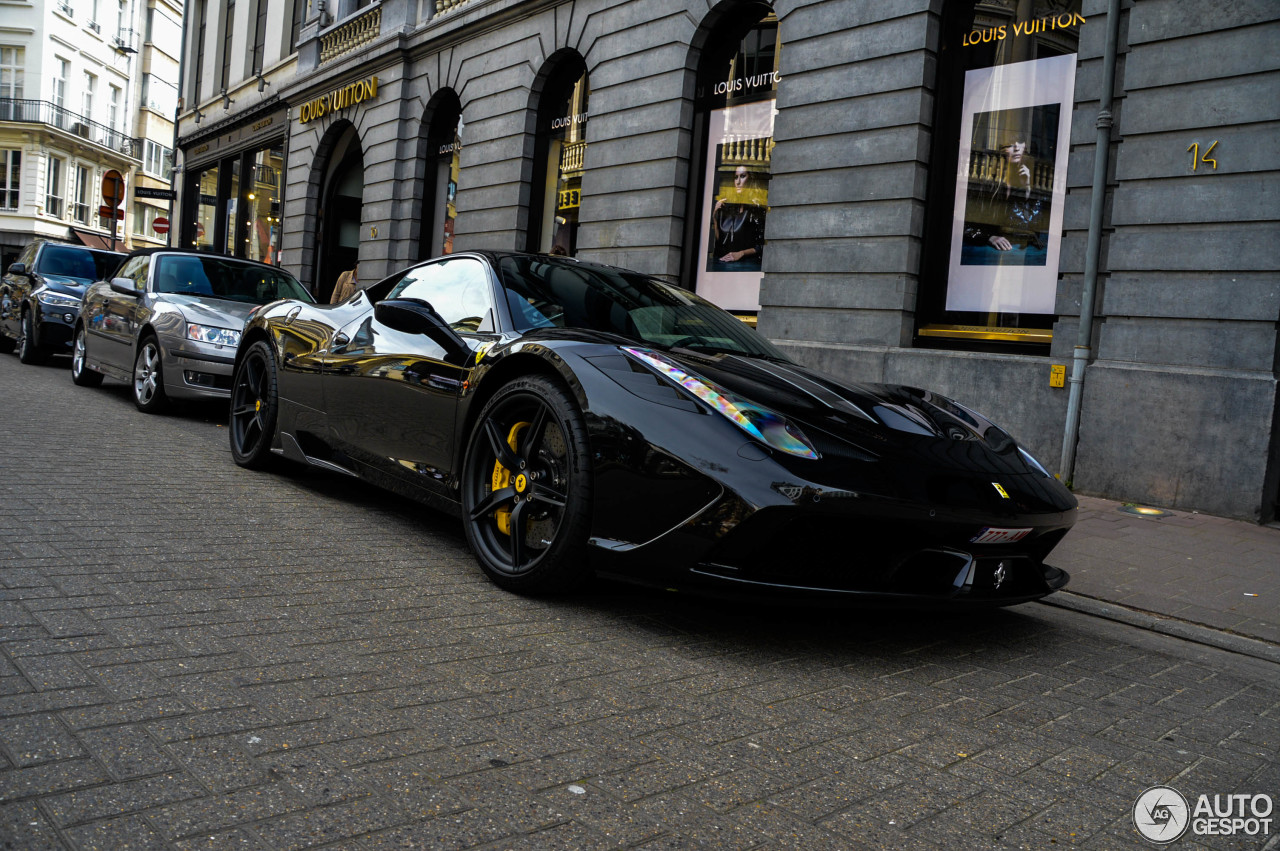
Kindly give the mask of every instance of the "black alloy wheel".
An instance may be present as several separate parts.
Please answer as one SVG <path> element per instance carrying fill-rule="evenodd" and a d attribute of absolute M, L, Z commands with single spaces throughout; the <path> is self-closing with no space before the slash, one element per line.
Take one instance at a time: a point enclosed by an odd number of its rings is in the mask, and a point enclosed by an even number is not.
<path fill-rule="evenodd" d="M 252 469 L 261 469 L 269 465 L 275 458 L 271 451 L 278 411 L 277 371 L 274 352 L 267 342 L 259 340 L 249 348 L 237 366 L 232 384 L 229 426 L 230 445 L 234 461 L 240 466 Z"/>
<path fill-rule="evenodd" d="M 136 407 L 144 413 L 158 413 L 166 407 L 168 401 L 164 390 L 161 351 L 157 338 L 148 334 L 140 341 L 133 372 L 133 394 Z"/>
<path fill-rule="evenodd" d="M 84 326 L 77 326 L 73 343 L 71 375 L 75 385 L 85 387 L 96 387 L 102 385 L 103 375 L 90 369 L 87 364 L 87 340 Z"/>
<path fill-rule="evenodd" d="M 572 397 L 555 382 L 543 376 L 529 376 L 504 385 L 485 405 L 470 436 L 462 482 L 464 521 L 468 540 L 485 574 L 500 587 L 523 593 L 542 593 L 569 590 L 583 584 L 590 574 L 587 551 L 592 486 L 585 423 Z"/>
<path fill-rule="evenodd" d="M 22 363 L 30 365 L 44 363 L 47 359 L 47 353 L 40 348 L 36 339 L 34 326 L 31 312 L 27 311 L 22 316 L 20 324 L 20 334 L 17 345 L 19 359 Z"/>

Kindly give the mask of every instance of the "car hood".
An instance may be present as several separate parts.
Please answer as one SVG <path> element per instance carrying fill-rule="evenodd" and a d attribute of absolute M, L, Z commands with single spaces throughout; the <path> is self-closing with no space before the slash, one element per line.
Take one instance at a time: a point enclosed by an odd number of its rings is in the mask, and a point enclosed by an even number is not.
<path fill-rule="evenodd" d="M 174 294 L 163 294 L 158 297 L 159 302 L 173 305 L 179 308 L 188 322 L 238 330 L 242 329 L 249 314 L 257 305 L 249 303 L 238 302 L 204 296 L 197 296 Z"/>
<path fill-rule="evenodd" d="M 987 503 L 993 508 L 1067 512 L 1077 504 L 1068 490 L 1023 455 L 1014 439 L 997 424 L 942 395 L 910 386 L 849 382 L 794 363 L 740 355 L 703 353 L 681 348 L 668 349 L 624 340 L 615 335 L 586 329 L 536 329 L 521 336 L 522 340 L 570 341 L 607 346 L 618 351 L 630 347 L 654 353 L 742 399 L 761 405 L 787 417 L 805 433 L 822 459 L 817 463 L 775 452 L 773 456 L 806 477 L 836 481 L 862 480 L 878 492 L 904 498 L 923 498 L 941 504 Z M 635 369 L 646 369 L 634 358 Z"/>
<path fill-rule="evenodd" d="M 705 355 L 676 350 L 664 354 L 693 372 L 735 394 L 789 417 L 808 437 L 824 461 L 815 467 L 815 480 L 830 476 L 839 481 L 862 480 L 873 490 L 902 499 L 922 500 L 940 506 L 983 506 L 996 512 L 1067 512 L 1077 507 L 1074 495 L 1023 452 L 1005 429 L 943 395 L 909 386 L 847 382 L 795 364 L 733 355 Z M 804 461 L 789 464 L 797 473 L 805 469 Z"/>
<path fill-rule="evenodd" d="M 66 276 L 41 274 L 41 280 L 46 288 L 54 292 L 77 298 L 83 298 L 88 285 L 93 282 L 86 279 Z"/>

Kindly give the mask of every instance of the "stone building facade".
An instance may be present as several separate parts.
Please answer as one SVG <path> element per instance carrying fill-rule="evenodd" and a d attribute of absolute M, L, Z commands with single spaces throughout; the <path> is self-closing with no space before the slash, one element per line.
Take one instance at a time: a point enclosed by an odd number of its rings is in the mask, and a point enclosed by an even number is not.
<path fill-rule="evenodd" d="M 180 241 L 284 264 L 323 297 L 341 271 L 357 263 L 365 284 L 420 258 L 470 248 L 554 250 L 652 273 L 692 288 L 740 314 L 798 360 L 848 379 L 920 385 L 941 391 L 995 417 L 1081 493 L 1265 521 L 1275 518 L 1280 469 L 1277 400 L 1280 239 L 1277 210 L 1280 9 L 1266 0 L 1212 6 L 1185 0 L 921 0 L 885 4 L 866 0 L 630 0 L 317 0 L 195 1 L 189 11 L 180 130 Z"/>

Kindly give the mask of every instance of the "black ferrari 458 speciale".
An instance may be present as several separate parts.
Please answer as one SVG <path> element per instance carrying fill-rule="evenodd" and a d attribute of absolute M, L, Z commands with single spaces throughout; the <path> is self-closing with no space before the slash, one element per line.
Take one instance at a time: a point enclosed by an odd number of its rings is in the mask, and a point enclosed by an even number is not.
<path fill-rule="evenodd" d="M 236 356 L 229 427 L 233 458 L 244 467 L 262 467 L 279 456 L 361 478 L 459 515 L 483 571 L 505 589 L 533 593 L 567 589 L 596 573 L 667 587 L 752 590 L 881 602 L 1011 604 L 1044 596 L 1066 584 L 1068 576 L 1044 561 L 1075 520 L 1076 499 L 1000 427 L 948 398 L 912 387 L 848 383 L 799 366 L 743 322 L 687 291 L 639 273 L 562 257 L 473 251 L 416 264 L 333 306 L 283 300 L 254 310 Z"/>

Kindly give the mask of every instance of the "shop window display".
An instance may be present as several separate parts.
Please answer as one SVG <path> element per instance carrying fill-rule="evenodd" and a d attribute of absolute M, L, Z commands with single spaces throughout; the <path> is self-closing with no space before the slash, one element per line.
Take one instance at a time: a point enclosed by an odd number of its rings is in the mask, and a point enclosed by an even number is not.
<path fill-rule="evenodd" d="M 539 110 L 538 133 L 535 159 L 539 167 L 534 182 L 536 199 L 533 206 L 534 224 L 530 234 L 531 248 L 536 251 L 571 256 L 576 254 L 587 136 L 589 88 L 587 75 L 579 57 L 561 61 L 548 79 Z"/>
<path fill-rule="evenodd" d="M 705 148 L 702 159 L 701 213 L 698 217 L 697 254 L 693 270 L 697 293 L 727 310 L 751 313 L 758 311 L 769 208 L 769 183 L 772 171 L 775 101 L 780 78 L 778 70 L 779 48 L 777 20 L 769 13 L 742 36 L 724 34 L 721 47 L 704 62 L 699 75 L 700 126 L 705 127 Z"/>
<path fill-rule="evenodd" d="M 996 0 L 992 2 L 953 2 L 944 9 L 932 158 L 921 275 L 918 335 L 922 344 L 1045 352 L 1052 335 L 1062 239 L 1069 133 L 1080 28 L 1087 23 L 1076 0 Z"/>

